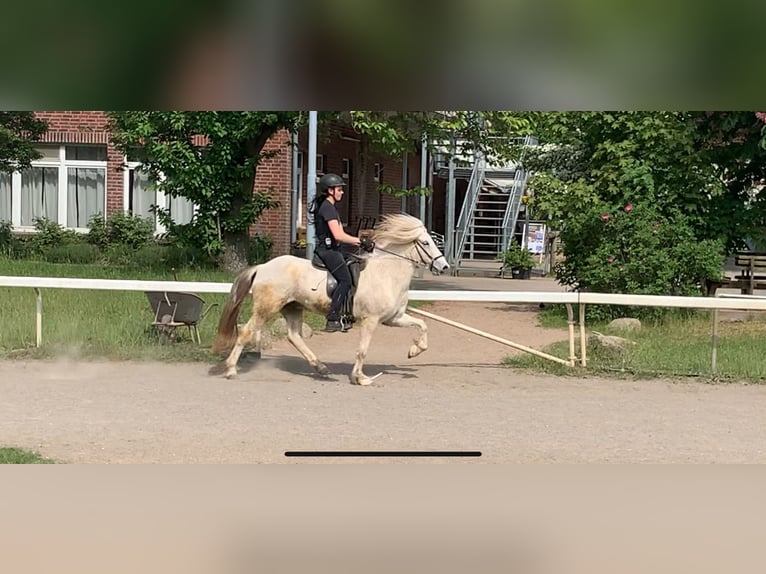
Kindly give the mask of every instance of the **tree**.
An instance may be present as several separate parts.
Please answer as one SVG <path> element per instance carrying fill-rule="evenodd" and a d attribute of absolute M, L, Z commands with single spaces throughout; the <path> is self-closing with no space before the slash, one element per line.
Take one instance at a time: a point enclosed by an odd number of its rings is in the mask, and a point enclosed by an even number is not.
<path fill-rule="evenodd" d="M 523 113 L 502 111 L 411 111 L 407 112 L 385 111 L 353 111 L 341 115 L 363 138 L 362 146 L 397 159 L 407 152 L 415 152 L 424 136 L 430 146 L 448 143 L 453 137 L 456 141 L 457 153 L 467 156 L 477 152 L 485 156 L 499 160 L 507 160 L 517 156 L 520 148 L 514 143 L 516 138 L 530 133 L 530 122 Z M 400 190 L 393 186 L 382 186 L 382 191 L 399 196 L 424 193 L 428 191 L 418 187 L 408 190 Z"/>
<path fill-rule="evenodd" d="M 544 145 L 526 159 L 526 166 L 535 172 L 528 185 L 534 196 L 530 204 L 538 216 L 551 219 L 554 226 L 563 227 L 570 218 L 584 207 L 602 201 L 615 206 L 649 200 L 663 212 L 677 212 L 685 215 L 699 238 L 722 239 L 729 252 L 766 225 L 766 207 L 760 207 L 765 198 L 753 192 L 766 178 L 766 151 L 762 144 L 763 125 L 753 112 L 564 112 L 530 114 L 530 120 Z"/>
<path fill-rule="evenodd" d="M 508 159 L 519 151 L 513 139 L 530 133 L 530 121 L 524 114 L 516 112 L 498 111 L 425 111 L 403 112 L 369 111 L 350 111 L 348 117 L 352 125 L 359 133 L 369 137 L 373 150 L 398 158 L 405 152 L 415 151 L 415 147 L 424 135 L 431 144 L 448 142 L 452 136 L 457 140 L 458 153 L 469 155 L 476 152 L 499 159 Z"/>
<path fill-rule="evenodd" d="M 20 112 L 0 111 L 0 172 L 11 173 L 18 170 L 30 167 L 31 162 L 41 157 L 34 147 L 33 142 L 38 141 L 48 128 L 47 123 L 43 120 L 38 119 L 33 112 Z"/>
<path fill-rule="evenodd" d="M 262 150 L 268 139 L 282 129 L 295 130 L 305 121 L 305 115 L 298 112 L 114 112 L 110 113 L 113 143 L 124 153 L 136 156 L 159 189 L 173 197 L 182 196 L 191 200 L 198 208 L 191 223 L 185 229 L 184 237 L 219 258 L 219 264 L 223 269 L 235 271 L 247 265 L 248 229 L 265 209 L 277 206 L 269 190 L 254 190 L 256 172 L 261 160 L 273 154 Z"/>

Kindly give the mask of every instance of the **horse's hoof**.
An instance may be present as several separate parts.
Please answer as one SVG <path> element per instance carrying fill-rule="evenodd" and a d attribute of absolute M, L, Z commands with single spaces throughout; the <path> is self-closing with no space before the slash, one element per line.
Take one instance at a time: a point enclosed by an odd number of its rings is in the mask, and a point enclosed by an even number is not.
<path fill-rule="evenodd" d="M 225 378 L 229 380 L 236 378 L 237 374 L 238 373 L 234 370 L 235 371 L 227 371 L 225 375 Z"/>
<path fill-rule="evenodd" d="M 330 372 L 327 366 L 323 363 L 318 363 L 315 367 L 316 372 L 320 375 L 324 377 L 330 376 Z"/>
<path fill-rule="evenodd" d="M 408 358 L 412 358 L 417 356 L 421 353 L 422 353 L 424 349 L 422 349 L 416 345 L 412 345 L 410 348 L 408 355 Z"/>
<path fill-rule="evenodd" d="M 372 382 L 383 374 L 383 371 L 371 377 L 368 377 L 363 375 L 359 377 L 355 378 L 350 376 L 351 383 L 362 386 L 367 386 L 373 383 Z"/>

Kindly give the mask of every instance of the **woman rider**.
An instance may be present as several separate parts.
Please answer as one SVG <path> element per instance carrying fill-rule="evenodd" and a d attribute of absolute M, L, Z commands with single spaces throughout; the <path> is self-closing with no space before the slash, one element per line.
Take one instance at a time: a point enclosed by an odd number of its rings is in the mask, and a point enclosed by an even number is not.
<path fill-rule="evenodd" d="M 341 307 L 352 287 L 352 279 L 344 257 L 340 250 L 340 244 L 344 243 L 362 247 L 371 250 L 371 244 L 345 232 L 335 205 L 343 197 L 345 184 L 341 177 L 335 174 L 329 173 L 322 176 L 319 181 L 319 192 L 309 209 L 309 213 L 314 217 L 317 241 L 316 246 L 316 253 L 337 281 L 337 286 L 333 292 L 331 300 L 331 306 L 326 318 L 327 322 L 324 330 L 328 332 L 335 332 L 342 329 L 340 318 Z"/>

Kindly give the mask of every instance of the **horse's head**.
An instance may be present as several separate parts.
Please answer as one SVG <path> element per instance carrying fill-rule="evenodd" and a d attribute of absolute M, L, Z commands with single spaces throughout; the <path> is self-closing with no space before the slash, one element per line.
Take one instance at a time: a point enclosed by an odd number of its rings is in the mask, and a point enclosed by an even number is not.
<path fill-rule="evenodd" d="M 421 261 L 433 274 L 438 275 L 448 270 L 449 265 L 445 257 L 434 240 L 423 226 L 422 232 L 414 242 L 415 249 Z"/>
<path fill-rule="evenodd" d="M 422 264 L 435 274 L 440 274 L 448 269 L 449 265 L 436 243 L 420 220 L 407 214 L 390 214 L 383 217 L 381 224 L 376 228 L 373 234 L 374 241 L 387 249 L 394 249 L 393 254 L 408 260 L 416 264 Z"/>

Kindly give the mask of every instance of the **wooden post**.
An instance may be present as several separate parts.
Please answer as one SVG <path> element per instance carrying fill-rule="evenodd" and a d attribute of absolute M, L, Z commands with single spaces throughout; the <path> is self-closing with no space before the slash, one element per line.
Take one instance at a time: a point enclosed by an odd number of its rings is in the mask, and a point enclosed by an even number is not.
<path fill-rule="evenodd" d="M 712 345 L 711 368 L 712 373 L 715 374 L 717 369 L 717 355 L 718 333 L 719 313 L 719 309 L 715 308 L 713 312 Z"/>
<path fill-rule="evenodd" d="M 586 357 L 586 347 L 585 320 L 585 304 L 581 303 L 579 305 L 579 322 L 580 332 L 581 362 L 581 366 L 585 367 L 587 362 Z"/>
<path fill-rule="evenodd" d="M 41 293 L 39 288 L 34 288 L 36 295 L 36 346 L 38 349 L 41 345 L 42 337 L 42 300 Z"/>
<path fill-rule="evenodd" d="M 571 366 L 574 366 L 577 358 L 575 353 L 574 320 L 574 316 L 572 306 L 569 302 L 565 304 L 567 311 L 568 318 L 569 338 L 569 359 Z"/>
<path fill-rule="evenodd" d="M 568 366 L 573 366 L 570 362 L 537 350 L 490 334 L 468 326 L 422 310 L 411 307 L 408 307 L 408 311 L 414 313 L 419 314 L 438 321 L 461 329 L 466 331 L 489 339 L 528 353 Z"/>

